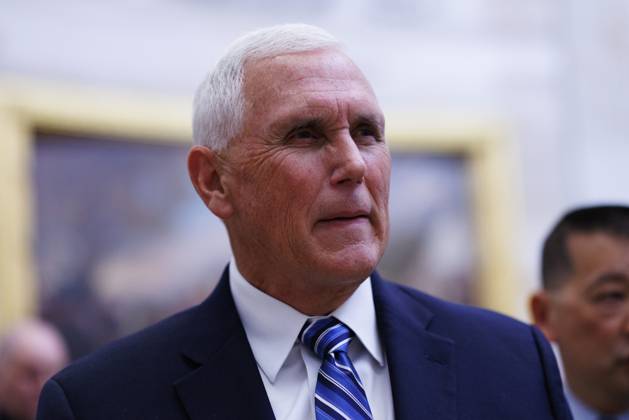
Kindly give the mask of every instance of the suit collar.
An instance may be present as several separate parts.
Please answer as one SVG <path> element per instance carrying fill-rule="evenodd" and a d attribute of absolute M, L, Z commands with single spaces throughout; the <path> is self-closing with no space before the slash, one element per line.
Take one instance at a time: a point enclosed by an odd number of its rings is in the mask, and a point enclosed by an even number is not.
<path fill-rule="evenodd" d="M 429 327 L 435 316 L 408 291 L 383 281 L 377 273 L 372 273 L 372 285 L 379 329 L 386 351 L 396 419 L 456 419 L 456 379 L 454 367 L 454 343 L 451 339 L 431 333 Z"/>
<path fill-rule="evenodd" d="M 273 419 L 274 415 L 243 327 L 236 310 L 229 286 L 228 274 L 226 269 L 215 291 L 196 310 L 194 328 L 198 331 L 182 351 L 193 370 L 175 382 L 176 392 L 191 420 L 242 418 Z M 435 316 L 408 291 L 383 281 L 375 271 L 371 277 L 373 294 L 379 330 L 385 347 L 395 409 L 396 419 L 456 419 L 456 378 L 454 370 L 454 343 L 449 338 L 430 333 L 429 328 Z"/>
<path fill-rule="evenodd" d="M 244 418 L 273 419 L 274 415 L 241 322 L 237 314 L 229 286 L 228 270 L 226 269 L 214 292 L 198 307 L 194 325 L 190 327 L 199 331 L 182 351 L 193 370 L 174 383 L 177 394 L 188 415 L 192 420 Z"/>

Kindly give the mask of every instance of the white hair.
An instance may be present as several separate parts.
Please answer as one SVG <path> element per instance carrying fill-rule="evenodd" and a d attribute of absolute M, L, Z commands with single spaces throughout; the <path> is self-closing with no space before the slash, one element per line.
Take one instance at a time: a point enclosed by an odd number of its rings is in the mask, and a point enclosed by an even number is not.
<path fill-rule="evenodd" d="M 242 129 L 245 110 L 245 99 L 243 90 L 245 65 L 252 60 L 257 60 L 280 55 L 317 50 L 327 48 L 340 48 L 340 43 L 329 33 L 317 27 L 304 24 L 284 24 L 261 29 L 248 33 L 234 41 L 215 67 L 197 89 L 194 100 L 193 127 L 194 144 L 203 145 L 218 151 L 224 149 L 232 139 L 238 135 Z"/>

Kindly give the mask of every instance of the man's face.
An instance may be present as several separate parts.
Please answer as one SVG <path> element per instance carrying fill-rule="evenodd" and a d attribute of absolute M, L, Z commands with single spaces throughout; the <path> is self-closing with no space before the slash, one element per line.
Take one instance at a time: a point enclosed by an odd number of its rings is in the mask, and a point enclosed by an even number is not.
<path fill-rule="evenodd" d="M 550 301 L 549 324 L 555 339 L 559 346 L 568 381 L 574 391 L 593 396 L 599 401 L 606 396 L 621 409 L 629 408 L 629 240 L 608 235 L 604 233 L 570 234 L 567 243 L 573 270 L 559 290 L 551 293 Z"/>
<path fill-rule="evenodd" d="M 322 50 L 314 52 L 283 55 L 254 62 L 246 66 L 245 96 L 247 100 L 243 133 L 231 143 L 225 154 L 227 173 L 224 179 L 234 212 L 226 222 L 239 268 L 256 283 L 277 282 L 290 277 L 290 287 L 305 287 L 363 280 L 374 268 L 383 254 L 388 237 L 388 204 L 390 169 L 390 154 L 384 139 L 384 118 L 370 86 L 356 66 L 343 54 L 334 50 Z"/>

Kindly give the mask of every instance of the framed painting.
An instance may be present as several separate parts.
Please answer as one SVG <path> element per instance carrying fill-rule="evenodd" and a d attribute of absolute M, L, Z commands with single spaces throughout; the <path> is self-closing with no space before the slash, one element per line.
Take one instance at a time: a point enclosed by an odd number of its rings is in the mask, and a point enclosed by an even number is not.
<path fill-rule="evenodd" d="M 58 325 L 68 340 L 74 357 L 83 354 L 109 340 L 138 329 L 169 314 L 202 300 L 211 290 L 230 257 L 229 245 L 223 225 L 201 204 L 187 178 L 185 159 L 191 136 L 190 122 L 191 108 L 184 100 L 152 97 L 13 81 L 5 83 L 0 103 L 1 165 L 6 193 L 0 220 L 4 234 L 0 239 L 0 331 L 18 318 L 36 313 Z M 519 291 L 508 244 L 512 243 L 512 213 L 504 179 L 508 169 L 506 143 L 495 129 L 467 124 L 417 124 L 418 116 L 403 117 L 398 114 L 387 116 L 387 135 L 393 158 L 390 205 L 391 241 L 379 268 L 384 276 L 454 301 L 476 304 L 514 315 Z"/>

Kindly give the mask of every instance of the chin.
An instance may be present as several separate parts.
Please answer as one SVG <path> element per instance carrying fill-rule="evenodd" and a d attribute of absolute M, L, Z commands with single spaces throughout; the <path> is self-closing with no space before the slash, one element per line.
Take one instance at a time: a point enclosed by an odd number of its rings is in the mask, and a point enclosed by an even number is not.
<path fill-rule="evenodd" d="M 379 262 L 382 252 L 376 249 L 361 249 L 360 252 L 345 250 L 341 252 L 337 252 L 324 258 L 320 265 L 327 273 L 327 277 L 334 279 L 340 282 L 361 282 L 371 274 Z"/>

